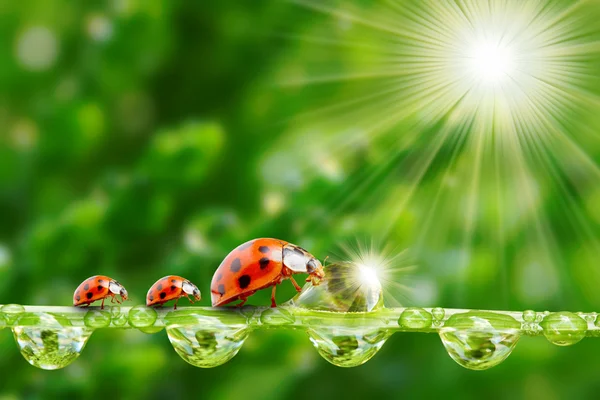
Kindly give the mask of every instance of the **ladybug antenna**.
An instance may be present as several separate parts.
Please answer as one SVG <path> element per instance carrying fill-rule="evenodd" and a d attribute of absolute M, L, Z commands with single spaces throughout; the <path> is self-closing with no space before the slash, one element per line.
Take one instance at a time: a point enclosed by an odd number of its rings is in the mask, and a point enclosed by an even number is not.
<path fill-rule="evenodd" d="M 324 260 L 323 263 L 323 267 L 327 266 L 326 265 L 327 260 L 329 259 L 329 255 L 327 255 Z"/>

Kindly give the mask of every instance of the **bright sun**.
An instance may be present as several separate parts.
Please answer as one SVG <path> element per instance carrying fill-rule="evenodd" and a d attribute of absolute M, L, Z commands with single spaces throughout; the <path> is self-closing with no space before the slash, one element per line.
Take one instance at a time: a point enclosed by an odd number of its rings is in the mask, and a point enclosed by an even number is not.
<path fill-rule="evenodd" d="M 495 41 L 480 41 L 471 48 L 468 55 L 469 65 L 474 75 L 486 83 L 492 84 L 500 82 L 510 76 L 515 67 L 511 49 Z"/>

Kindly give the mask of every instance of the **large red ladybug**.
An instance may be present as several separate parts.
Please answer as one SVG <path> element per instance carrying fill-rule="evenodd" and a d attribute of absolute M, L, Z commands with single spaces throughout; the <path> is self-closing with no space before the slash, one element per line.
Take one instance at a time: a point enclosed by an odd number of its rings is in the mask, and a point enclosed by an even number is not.
<path fill-rule="evenodd" d="M 115 295 L 120 295 L 123 300 L 127 300 L 128 294 L 125 288 L 117 281 L 107 276 L 97 275 L 99 276 L 93 276 L 83 281 L 76 289 L 73 296 L 73 306 L 88 306 L 92 303 L 98 300 L 102 300 L 101 309 L 103 309 L 105 299 L 111 297 L 112 302 L 117 301 L 117 303 L 122 303 Z"/>
<path fill-rule="evenodd" d="M 297 291 L 302 291 L 291 275 L 298 273 L 306 273 L 310 275 L 305 281 L 311 281 L 314 286 L 319 285 L 324 276 L 322 264 L 312 255 L 300 247 L 282 240 L 267 238 L 261 238 L 249 241 L 239 246 L 228 254 L 216 271 L 211 281 L 211 297 L 213 306 L 221 306 L 236 300 L 241 300 L 237 307 L 244 305 L 248 297 L 257 291 L 272 286 L 271 307 L 276 307 L 275 295 L 276 285 L 289 278 Z"/>

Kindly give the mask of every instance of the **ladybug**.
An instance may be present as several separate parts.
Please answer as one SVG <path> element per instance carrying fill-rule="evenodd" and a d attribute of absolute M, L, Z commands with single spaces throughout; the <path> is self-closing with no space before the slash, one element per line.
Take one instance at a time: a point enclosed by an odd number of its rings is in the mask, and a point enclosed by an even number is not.
<path fill-rule="evenodd" d="M 122 303 L 115 295 L 120 295 L 123 301 L 128 299 L 128 294 L 125 288 L 117 281 L 107 276 L 97 275 L 84 280 L 76 289 L 73 296 L 73 306 L 88 306 L 95 301 L 102 299 L 101 309 L 103 309 L 104 301 L 107 297 L 111 297 L 111 302 L 117 301 L 117 303 Z"/>
<path fill-rule="evenodd" d="M 182 297 L 186 297 L 192 303 L 194 303 L 194 299 L 197 301 L 201 300 L 201 293 L 197 287 L 187 279 L 177 276 L 165 276 L 154 283 L 147 293 L 146 302 L 146 306 L 161 305 L 168 301 L 175 299 L 174 309 L 177 309 L 177 302 Z M 188 298 L 189 295 L 193 295 L 193 299 Z"/>
<path fill-rule="evenodd" d="M 212 279 L 211 286 L 212 306 L 221 306 L 236 300 L 242 301 L 236 306 L 240 307 L 246 302 L 247 298 L 259 290 L 272 286 L 271 307 L 276 307 L 275 294 L 277 285 L 289 278 L 296 289 L 299 293 L 301 289 L 291 275 L 298 273 L 306 273 L 310 275 L 306 280 L 317 286 L 324 277 L 323 265 L 315 257 L 300 247 L 282 240 L 269 238 L 259 238 L 247 242 L 239 246 L 229 253 L 217 269 Z"/>

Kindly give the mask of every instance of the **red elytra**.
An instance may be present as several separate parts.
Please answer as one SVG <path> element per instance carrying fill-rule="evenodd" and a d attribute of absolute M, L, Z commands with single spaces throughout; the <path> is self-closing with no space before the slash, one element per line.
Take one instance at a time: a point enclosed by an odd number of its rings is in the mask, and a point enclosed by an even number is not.
<path fill-rule="evenodd" d="M 174 309 L 177 309 L 177 302 L 181 297 L 185 297 L 192 302 L 201 300 L 201 294 L 198 288 L 188 280 L 179 276 L 168 275 L 155 282 L 149 290 L 146 297 L 146 306 L 159 306 L 171 300 L 175 300 Z M 194 297 L 189 298 L 190 295 Z"/>
<path fill-rule="evenodd" d="M 229 253 L 220 265 L 213 276 L 211 284 L 211 298 L 213 306 L 222 306 L 238 299 L 242 301 L 236 306 L 241 307 L 253 293 L 259 290 L 272 286 L 271 307 L 276 307 L 275 294 L 277 285 L 286 279 L 290 279 L 297 291 L 302 291 L 291 275 L 306 272 L 309 276 L 306 281 L 311 281 L 314 286 L 318 285 L 324 276 L 323 268 L 319 260 L 305 250 L 300 247 L 282 240 L 270 238 L 259 238 L 247 242 L 239 246 Z"/>
<path fill-rule="evenodd" d="M 88 306 L 92 303 L 98 300 L 102 300 L 101 309 L 103 309 L 105 299 L 111 296 L 111 302 L 122 303 L 116 296 L 117 295 L 121 296 L 122 301 L 127 300 L 128 294 L 125 288 L 117 281 L 107 276 L 97 275 L 86 279 L 76 289 L 73 296 L 73 306 Z"/>

